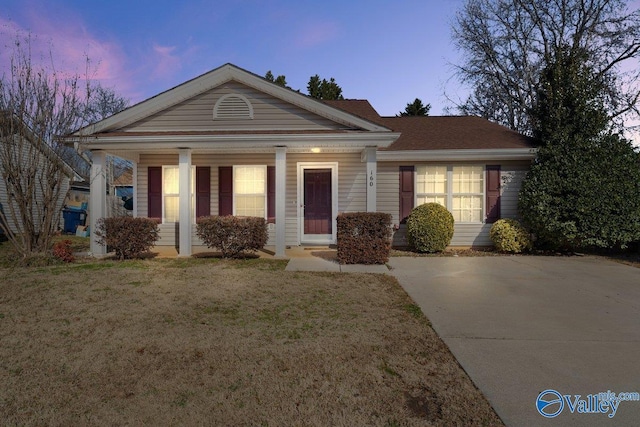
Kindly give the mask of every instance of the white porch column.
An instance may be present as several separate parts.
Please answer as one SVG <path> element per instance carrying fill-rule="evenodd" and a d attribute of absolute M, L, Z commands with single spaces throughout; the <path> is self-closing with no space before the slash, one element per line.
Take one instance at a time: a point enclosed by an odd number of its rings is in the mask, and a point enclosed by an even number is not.
<path fill-rule="evenodd" d="M 192 211 L 191 207 L 192 203 L 191 198 L 191 149 L 179 149 L 179 245 L 178 256 L 182 257 L 191 256 L 191 245 Z"/>
<path fill-rule="evenodd" d="M 102 151 L 94 151 L 92 154 L 92 161 L 90 177 L 90 199 L 89 203 L 90 235 L 90 250 L 93 255 L 98 257 L 106 255 L 106 247 L 97 243 L 95 233 L 99 219 L 106 217 L 106 178 L 105 174 L 106 158 L 106 154 Z"/>
<path fill-rule="evenodd" d="M 285 251 L 286 245 L 286 225 L 285 221 L 286 209 L 286 147 L 276 147 L 275 166 L 275 175 L 276 195 L 275 199 L 276 237 L 276 247 L 275 256 L 278 258 L 282 258 L 286 257 Z"/>
<path fill-rule="evenodd" d="M 132 161 L 132 174 L 133 196 L 133 209 L 132 213 L 134 218 L 138 218 L 138 181 L 137 177 L 138 169 L 138 161 Z"/>
<path fill-rule="evenodd" d="M 366 212 L 376 212 L 377 208 L 377 154 L 377 147 L 366 147 L 363 153 L 364 160 L 366 161 L 366 172 L 367 176 L 366 189 Z"/>

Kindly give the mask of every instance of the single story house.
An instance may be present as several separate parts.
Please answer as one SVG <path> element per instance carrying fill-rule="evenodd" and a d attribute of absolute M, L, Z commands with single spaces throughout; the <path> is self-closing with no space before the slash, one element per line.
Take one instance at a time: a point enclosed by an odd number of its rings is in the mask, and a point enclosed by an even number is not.
<path fill-rule="evenodd" d="M 398 230 L 393 238 L 396 244 L 403 244 L 403 221 L 415 205 L 433 201 L 443 204 L 452 212 L 456 222 L 452 246 L 483 246 L 491 244 L 488 234 L 492 222 L 499 218 L 516 216 L 517 196 L 521 181 L 535 155 L 532 139 L 478 117 L 381 117 L 366 100 L 320 101 L 270 82 L 259 76 L 231 64 L 226 64 L 70 135 L 75 144 L 92 151 L 93 163 L 91 175 L 91 230 L 95 230 L 95 221 L 105 214 L 104 158 L 107 153 L 133 161 L 134 216 L 157 218 L 161 223 L 159 245 L 176 245 L 180 256 L 190 256 L 193 245 L 201 244 L 195 233 L 196 218 L 211 215 L 262 216 L 269 222 L 269 244 L 275 246 L 276 256 L 284 256 L 286 245 L 332 244 L 336 242 L 336 217 L 340 212 L 373 211 L 390 213 Z M 104 254 L 104 248 L 92 241 L 92 253 Z"/>

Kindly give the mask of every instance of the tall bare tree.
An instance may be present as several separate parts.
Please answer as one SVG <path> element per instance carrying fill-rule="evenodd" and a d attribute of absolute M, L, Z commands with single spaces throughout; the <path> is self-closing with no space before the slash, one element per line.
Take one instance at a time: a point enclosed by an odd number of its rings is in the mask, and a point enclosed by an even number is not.
<path fill-rule="evenodd" d="M 457 65 L 457 77 L 471 87 L 472 93 L 460 107 L 463 113 L 480 115 L 524 133 L 532 133 L 530 113 L 534 106 L 539 79 L 543 69 L 552 64 L 554 52 L 567 48 L 571 51 L 585 51 L 589 61 L 586 65 L 595 71 L 597 78 L 608 82 L 602 94 L 610 120 L 620 125 L 627 114 L 638 115 L 640 71 L 640 10 L 629 11 L 630 2 L 618 0 L 467 0 L 453 22 L 453 40 L 464 55 L 462 63 Z"/>
<path fill-rule="evenodd" d="M 32 62 L 29 40 L 17 40 L 12 55 L 9 72 L 4 74 L 0 80 L 0 171 L 3 182 L 0 194 L 0 226 L 17 251 L 24 257 L 49 250 L 52 238 L 59 228 L 62 202 L 68 189 L 68 182 L 73 172 L 58 154 L 59 143 L 56 138 L 80 127 L 83 123 L 86 98 L 82 96 L 79 77 L 64 77 L 53 68 L 40 67 Z"/>

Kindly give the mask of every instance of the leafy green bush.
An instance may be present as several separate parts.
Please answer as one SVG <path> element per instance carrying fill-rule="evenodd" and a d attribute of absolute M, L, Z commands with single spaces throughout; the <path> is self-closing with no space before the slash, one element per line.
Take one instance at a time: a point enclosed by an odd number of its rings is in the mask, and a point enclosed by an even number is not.
<path fill-rule="evenodd" d="M 496 249 L 501 252 L 518 253 L 532 249 L 532 242 L 529 234 L 525 228 L 515 219 L 500 219 L 493 224 L 490 231 L 490 237 Z"/>
<path fill-rule="evenodd" d="M 427 203 L 414 208 L 411 212 L 406 222 L 407 230 L 407 238 L 408 242 L 412 248 L 419 252 L 442 252 L 450 244 L 454 231 L 454 220 L 452 215 L 446 208 L 439 204 L 435 203 Z"/>
<path fill-rule="evenodd" d="M 240 256 L 243 252 L 256 251 L 262 248 L 266 245 L 268 238 L 267 224 L 264 218 L 256 217 L 216 216 L 202 217 L 197 219 L 196 232 L 207 247 L 220 249 L 224 258 Z"/>
<path fill-rule="evenodd" d="M 571 144 L 555 144 L 540 148 L 537 158 L 523 182 L 519 197 L 519 210 L 524 223 L 537 237 L 536 245 L 555 250 L 624 249 L 631 243 L 640 239 L 640 156 L 630 143 L 616 135 L 607 135 L 591 141 L 578 141 Z"/>
<path fill-rule="evenodd" d="M 117 258 L 121 260 L 139 257 L 144 253 L 149 251 L 158 239 L 159 235 L 158 222 L 149 218 L 117 217 L 112 218 L 99 218 L 95 233 L 98 243 L 114 250 Z"/>
<path fill-rule="evenodd" d="M 391 232 L 391 215 L 386 213 L 364 212 L 340 214 L 337 218 L 337 259 L 342 264 L 383 264 L 388 261 L 391 244 L 390 238 Z"/>

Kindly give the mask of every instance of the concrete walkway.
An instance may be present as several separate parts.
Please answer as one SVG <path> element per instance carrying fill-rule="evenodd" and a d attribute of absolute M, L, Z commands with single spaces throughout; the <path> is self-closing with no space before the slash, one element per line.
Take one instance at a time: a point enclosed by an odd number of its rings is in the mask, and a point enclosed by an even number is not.
<path fill-rule="evenodd" d="M 333 272 L 360 273 L 369 273 L 388 274 L 389 270 L 386 265 L 364 265 L 360 264 L 346 265 L 339 264 L 336 260 L 336 252 L 334 249 L 324 248 L 302 247 L 293 247 L 287 250 L 287 255 L 290 259 L 285 270 L 290 271 Z"/>
<path fill-rule="evenodd" d="M 286 250 L 286 256 L 289 260 L 285 271 L 333 272 L 358 273 L 365 273 L 388 274 L 389 270 L 386 265 L 364 265 L 360 264 L 348 265 L 341 265 L 336 260 L 336 250 L 328 247 L 315 247 L 293 246 Z M 159 258 L 174 258 L 178 257 L 178 253 L 175 247 L 171 246 L 156 246 L 151 251 Z M 264 251 L 257 251 L 256 253 L 259 257 L 271 259 L 274 258 L 273 253 L 274 247 L 267 246 Z M 193 254 L 198 254 L 211 252 L 215 251 L 204 246 L 194 246 L 192 249 Z"/>
<path fill-rule="evenodd" d="M 517 257 L 395 258 L 390 259 L 391 272 L 421 308 L 436 330 L 474 382 L 487 397 L 505 423 L 510 426 L 549 425 L 557 426 L 620 425 L 638 425 L 640 418 L 640 401 L 621 401 L 614 417 L 599 413 L 571 413 L 570 406 L 564 398 L 546 408 L 549 413 L 559 409 L 562 400 L 564 409 L 554 418 L 545 418 L 536 410 L 536 401 L 541 391 L 555 389 L 561 396 L 570 395 L 571 404 L 590 395 L 606 392 L 640 392 L 640 269 L 592 257 Z"/>

